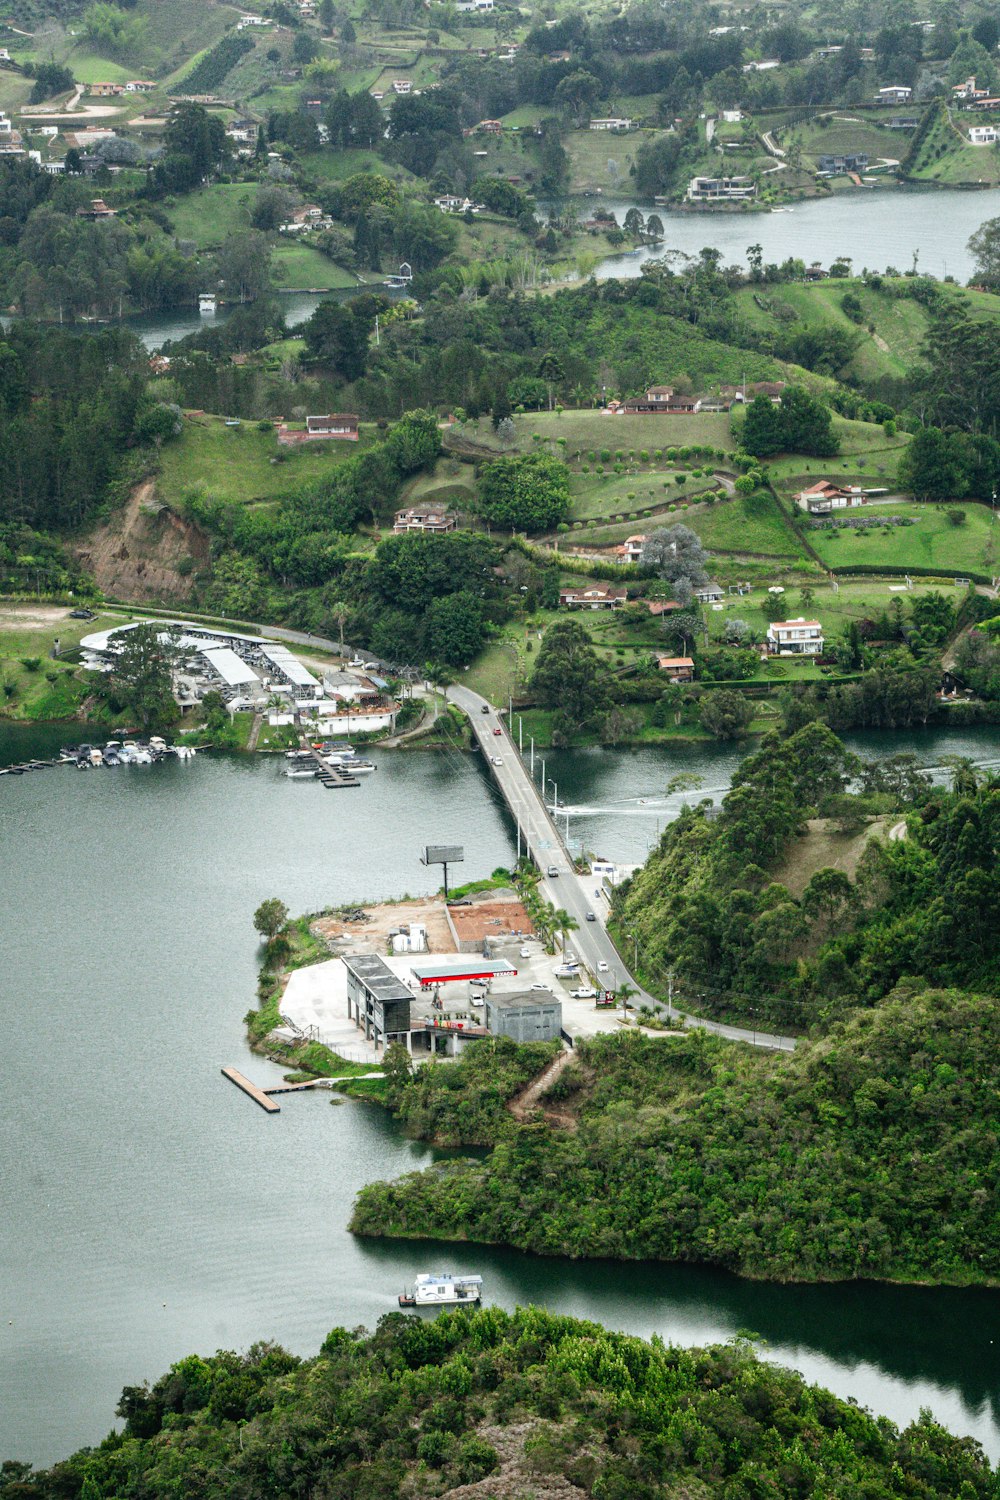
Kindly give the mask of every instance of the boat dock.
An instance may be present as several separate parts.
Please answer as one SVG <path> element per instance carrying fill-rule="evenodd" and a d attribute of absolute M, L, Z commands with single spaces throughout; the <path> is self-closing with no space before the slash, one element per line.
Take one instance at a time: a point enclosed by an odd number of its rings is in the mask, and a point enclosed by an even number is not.
<path fill-rule="evenodd" d="M 317 778 L 326 789 L 361 786 L 360 780 L 355 776 L 351 775 L 349 767 L 342 764 L 332 764 L 324 758 L 320 752 L 313 750 L 312 754 L 317 766 Z"/>
<path fill-rule="evenodd" d="M 275 1085 L 263 1087 L 254 1084 L 235 1068 L 223 1066 L 221 1073 L 257 1104 L 269 1114 L 280 1112 L 280 1105 L 274 1102 L 272 1095 L 295 1093 L 318 1088 L 331 1088 L 338 1084 L 351 1081 L 355 1075 L 344 1075 L 331 1078 L 319 1077 L 298 1082 L 285 1082 Z M 379 1071 L 363 1075 L 370 1078 L 383 1078 L 384 1074 Z"/>
<path fill-rule="evenodd" d="M 271 1113 L 280 1112 L 280 1106 L 272 1101 L 268 1096 L 268 1092 L 255 1085 L 236 1069 L 231 1067 L 223 1067 L 220 1072 L 246 1094 L 266 1112 Z"/>
<path fill-rule="evenodd" d="M 19 775 L 48 768 L 62 764 L 61 760 L 33 760 L 7 767 L 0 768 L 0 775 Z"/>

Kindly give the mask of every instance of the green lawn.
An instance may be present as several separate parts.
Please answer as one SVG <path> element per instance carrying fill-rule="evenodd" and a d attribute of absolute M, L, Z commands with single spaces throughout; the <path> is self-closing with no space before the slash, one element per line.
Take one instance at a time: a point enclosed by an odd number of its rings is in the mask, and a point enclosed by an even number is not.
<path fill-rule="evenodd" d="M 862 379 L 874 379 L 884 375 L 902 376 L 917 362 L 928 325 L 927 313 L 916 301 L 869 288 L 862 281 L 852 279 L 759 288 L 744 287 L 735 296 L 741 319 L 753 328 L 776 332 L 787 331 L 791 320 L 808 328 L 830 327 L 849 333 L 859 341 L 849 367 Z M 848 292 L 859 299 L 864 313 L 859 325 L 846 316 L 841 303 Z"/>
<path fill-rule="evenodd" d="M 416 180 L 403 167 L 384 162 L 375 152 L 359 148 L 336 149 L 338 150 L 323 150 L 302 154 L 299 159 L 305 175 L 323 181 L 342 181 L 353 175 L 363 172 L 375 172 L 401 182 L 412 182 Z"/>
<path fill-rule="evenodd" d="M 226 428 L 221 417 L 200 416 L 185 422 L 182 436 L 164 445 L 161 454 L 161 467 L 157 482 L 158 492 L 168 504 L 178 505 L 190 489 L 201 489 L 213 498 L 242 502 L 273 498 L 294 489 L 297 485 L 323 477 L 331 467 L 356 454 L 365 440 L 355 443 L 331 441 L 303 445 L 290 449 L 280 449 L 273 432 L 259 432 L 254 424 L 246 421 L 237 429 Z M 271 460 L 280 455 L 282 460 L 274 464 Z"/>
<path fill-rule="evenodd" d="M 570 515 L 572 520 L 603 520 L 618 516 L 634 519 L 637 526 L 641 518 L 636 512 L 656 506 L 662 507 L 714 487 L 715 482 L 709 473 L 696 477 L 689 473 L 663 469 L 619 475 L 610 472 L 603 475 L 576 473 L 571 480 L 572 502 Z"/>
<path fill-rule="evenodd" d="M 358 285 L 355 275 L 336 264 L 314 247 L 300 242 L 279 240 L 274 246 L 273 263 L 274 279 L 279 286 L 285 286 L 291 289 L 332 289 L 354 287 Z"/>
<path fill-rule="evenodd" d="M 219 184 L 210 185 L 166 201 L 166 208 L 178 238 L 192 241 L 201 249 L 213 248 L 222 244 L 228 234 L 249 227 L 251 209 L 258 192 L 256 184 Z"/>
<path fill-rule="evenodd" d="M 83 636 L 108 627 L 123 617 L 102 611 L 93 622 L 69 619 L 70 606 L 0 604 L 0 684 L 12 684 L 15 690 L 13 696 L 0 695 L 0 711 L 4 716 L 24 720 L 60 719 L 74 715 L 84 695 L 84 685 L 76 679 L 77 664 L 52 659 L 51 652 L 58 638 L 62 655 L 76 648 Z M 37 670 L 28 670 L 22 662 L 41 658 Z M 54 674 L 55 682 L 49 682 L 45 673 Z"/>
<path fill-rule="evenodd" d="M 957 576 L 975 572 L 991 575 L 997 571 L 997 559 L 1000 554 L 1000 522 L 992 521 L 989 506 L 970 504 L 942 507 L 926 504 L 884 506 L 885 518 L 913 517 L 915 525 L 858 531 L 815 529 L 807 532 L 810 543 L 829 566 L 848 567 L 854 564 L 897 566 L 912 569 L 917 575 L 922 567 L 954 570 Z M 965 525 L 955 526 L 948 521 L 946 510 L 962 510 L 966 517 Z M 867 514 L 877 517 L 880 509 L 874 508 Z"/>
<path fill-rule="evenodd" d="M 568 131 L 564 138 L 564 144 L 570 163 L 570 193 L 591 193 L 595 192 L 629 194 L 630 174 L 640 145 L 656 136 L 654 131 L 636 130 L 621 134 L 584 130 Z"/>
<path fill-rule="evenodd" d="M 136 76 L 133 71 L 122 65 L 89 51 L 82 45 L 70 53 L 68 63 L 76 80 L 83 83 L 104 82 L 124 82 Z M 119 101 L 111 100 L 112 105 Z"/>
<path fill-rule="evenodd" d="M 605 447 L 613 455 L 617 451 L 654 454 L 656 450 L 695 445 L 707 445 L 729 452 L 734 446 L 728 415 L 711 413 L 675 416 L 648 414 L 613 416 L 599 410 L 583 409 L 558 412 L 532 412 L 514 416 L 515 434 L 514 451 L 529 451 L 550 443 L 554 451 L 559 439 L 565 439 L 565 455 L 571 463 L 580 453 L 586 463 L 591 450 L 598 455 Z M 454 428 L 456 437 L 466 436 L 475 442 L 501 451 L 489 417 Z M 541 445 L 533 440 L 536 432 L 542 438 Z"/>
<path fill-rule="evenodd" d="M 700 507 L 682 518 L 699 536 L 708 551 L 747 552 L 806 563 L 807 558 L 797 536 L 791 528 L 776 501 L 769 494 L 758 498 L 750 499 L 738 496 L 710 507 Z"/>
<path fill-rule="evenodd" d="M 863 480 L 892 485 L 895 481 L 899 457 L 910 439 L 907 433 L 888 438 L 880 424 L 849 421 L 834 414 L 833 425 L 842 449 L 836 457 L 829 459 L 808 459 L 800 455 L 781 456 L 767 462 L 768 473 L 773 483 L 784 493 L 790 493 L 821 478 Z"/>

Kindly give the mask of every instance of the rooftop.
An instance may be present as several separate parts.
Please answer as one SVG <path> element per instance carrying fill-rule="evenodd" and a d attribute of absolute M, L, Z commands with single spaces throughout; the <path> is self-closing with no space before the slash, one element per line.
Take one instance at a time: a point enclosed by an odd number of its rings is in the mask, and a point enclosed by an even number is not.
<path fill-rule="evenodd" d="M 344 956 L 343 962 L 348 971 L 381 1001 L 410 1001 L 412 997 L 408 988 L 393 972 L 378 954 L 362 954 L 351 956 Z"/>

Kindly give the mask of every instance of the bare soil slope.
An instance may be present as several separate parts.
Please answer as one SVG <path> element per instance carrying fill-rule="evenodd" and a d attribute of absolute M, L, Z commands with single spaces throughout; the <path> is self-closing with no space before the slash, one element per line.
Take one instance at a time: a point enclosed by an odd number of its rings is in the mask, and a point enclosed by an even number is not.
<path fill-rule="evenodd" d="M 136 486 L 125 505 L 74 548 L 80 564 L 94 576 L 100 588 L 109 596 L 134 602 L 185 601 L 191 596 L 195 574 L 209 565 L 209 540 L 198 528 L 185 521 L 158 499 L 154 479 Z"/>

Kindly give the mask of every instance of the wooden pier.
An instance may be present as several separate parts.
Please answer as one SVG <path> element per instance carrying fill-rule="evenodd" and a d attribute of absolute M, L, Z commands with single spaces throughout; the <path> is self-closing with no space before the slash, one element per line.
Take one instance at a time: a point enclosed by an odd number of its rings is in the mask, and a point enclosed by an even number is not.
<path fill-rule="evenodd" d="M 268 1092 L 255 1085 L 237 1070 L 231 1067 L 223 1067 L 220 1072 L 268 1113 L 280 1112 L 280 1106 L 268 1097 Z"/>

